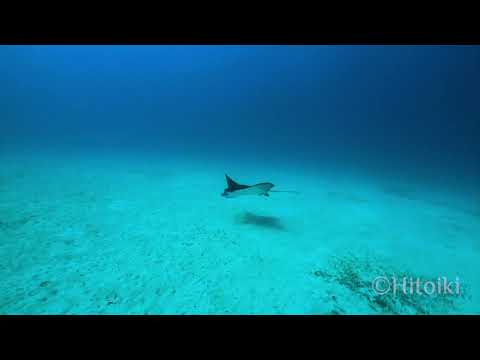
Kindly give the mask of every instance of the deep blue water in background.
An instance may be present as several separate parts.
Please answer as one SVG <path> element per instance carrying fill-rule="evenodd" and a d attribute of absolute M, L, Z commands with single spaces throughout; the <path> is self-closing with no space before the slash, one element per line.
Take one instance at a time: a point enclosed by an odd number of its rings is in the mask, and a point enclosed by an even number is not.
<path fill-rule="evenodd" d="M 12 145 L 53 146 L 120 149 L 132 148 L 174 153 L 178 152 L 247 159 L 252 154 L 254 161 L 285 162 L 318 166 L 330 164 L 359 167 L 372 172 L 423 175 L 438 181 L 460 181 L 475 185 L 480 178 L 480 47 L 474 46 L 0 46 L 0 144 L 5 147 Z"/>

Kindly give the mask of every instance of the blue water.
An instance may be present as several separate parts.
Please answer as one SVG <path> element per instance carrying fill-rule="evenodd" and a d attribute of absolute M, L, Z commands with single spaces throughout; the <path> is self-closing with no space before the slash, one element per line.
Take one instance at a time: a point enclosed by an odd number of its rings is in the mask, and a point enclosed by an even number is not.
<path fill-rule="evenodd" d="M 96 46 L 0 46 L 0 245 L 0 313 L 233 314 L 407 314 L 480 313 L 479 240 L 480 230 L 480 104 L 480 47 L 474 46 Z M 408 274 L 408 278 L 461 280 L 461 294 L 379 294 L 372 284 L 378 275 Z M 241 183 L 273 182 L 276 190 L 296 190 L 299 194 L 271 193 L 269 197 L 222 198 L 226 173 Z"/>

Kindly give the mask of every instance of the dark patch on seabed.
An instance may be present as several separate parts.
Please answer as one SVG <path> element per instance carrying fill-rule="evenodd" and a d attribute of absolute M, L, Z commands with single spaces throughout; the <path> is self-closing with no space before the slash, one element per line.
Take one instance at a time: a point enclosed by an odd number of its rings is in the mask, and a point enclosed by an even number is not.
<path fill-rule="evenodd" d="M 328 283 L 339 284 L 361 301 L 366 303 L 375 313 L 390 315 L 411 314 L 422 315 L 458 312 L 461 308 L 462 302 L 471 300 L 468 284 L 462 284 L 462 291 L 458 294 L 437 294 L 433 296 L 427 296 L 419 294 L 405 294 L 399 291 L 395 294 L 391 292 L 380 294 L 375 292 L 373 286 L 373 280 L 379 276 L 387 278 L 393 275 L 398 279 L 422 279 L 436 284 L 437 280 L 426 276 L 420 276 L 406 269 L 400 269 L 389 265 L 379 259 L 368 257 L 362 257 L 351 254 L 334 257 L 326 267 L 317 269 L 312 272 L 314 276 Z M 347 303 L 342 307 L 337 303 L 343 299 L 337 299 L 338 296 L 334 296 L 335 310 L 330 314 L 342 314 L 347 313 Z"/>
<path fill-rule="evenodd" d="M 237 220 L 240 224 L 244 224 L 253 225 L 262 228 L 270 229 L 274 230 L 285 231 L 286 229 L 280 218 L 271 216 L 267 216 L 257 215 L 251 212 L 245 212 L 239 216 Z"/>

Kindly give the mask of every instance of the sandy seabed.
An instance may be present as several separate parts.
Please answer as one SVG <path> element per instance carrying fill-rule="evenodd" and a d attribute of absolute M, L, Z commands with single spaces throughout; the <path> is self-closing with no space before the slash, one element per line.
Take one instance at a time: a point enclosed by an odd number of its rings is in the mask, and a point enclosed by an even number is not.
<path fill-rule="evenodd" d="M 56 154 L 2 152 L 0 178 L 0 314 L 480 314 L 480 208 L 477 198 L 433 190 L 427 186 L 405 181 L 373 178 L 338 172 L 243 163 L 233 166 L 200 158 L 85 154 L 73 156 Z M 273 182 L 278 190 L 298 190 L 300 194 L 272 193 L 270 197 L 227 199 L 219 196 L 225 187 L 225 172 L 241 183 Z M 461 286 L 450 285 L 453 295 L 444 289 L 444 278 Z M 421 294 L 411 287 L 418 278 Z M 397 282 L 394 293 L 393 276 Z"/>

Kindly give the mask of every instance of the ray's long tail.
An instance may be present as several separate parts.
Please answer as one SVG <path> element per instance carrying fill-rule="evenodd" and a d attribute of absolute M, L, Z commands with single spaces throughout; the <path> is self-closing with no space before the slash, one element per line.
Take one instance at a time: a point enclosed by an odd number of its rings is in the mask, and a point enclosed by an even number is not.
<path fill-rule="evenodd" d="M 281 192 L 288 193 L 301 194 L 297 191 L 296 191 L 290 190 L 292 191 L 287 190 L 281 191 L 283 190 L 271 190 L 268 192 Z"/>

